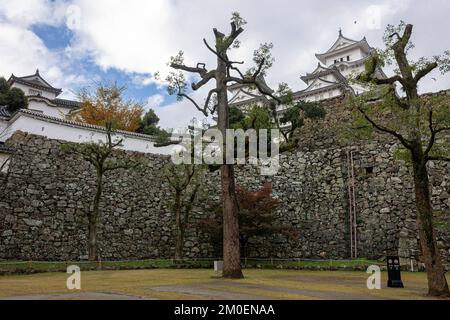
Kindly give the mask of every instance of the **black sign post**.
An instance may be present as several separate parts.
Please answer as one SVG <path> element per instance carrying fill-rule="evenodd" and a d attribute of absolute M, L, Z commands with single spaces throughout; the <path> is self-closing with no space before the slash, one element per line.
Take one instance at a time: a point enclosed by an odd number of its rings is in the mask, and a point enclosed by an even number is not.
<path fill-rule="evenodd" d="M 393 288 L 404 288 L 403 281 L 402 283 L 401 277 L 401 273 L 400 260 L 398 256 L 389 256 L 387 257 L 388 279 L 388 287 Z"/>

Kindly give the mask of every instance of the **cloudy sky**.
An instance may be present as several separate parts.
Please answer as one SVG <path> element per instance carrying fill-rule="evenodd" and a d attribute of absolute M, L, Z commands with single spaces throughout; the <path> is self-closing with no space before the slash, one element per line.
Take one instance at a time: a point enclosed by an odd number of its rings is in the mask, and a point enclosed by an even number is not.
<path fill-rule="evenodd" d="M 417 46 L 412 55 L 417 57 L 437 55 L 450 48 L 448 33 L 450 29 L 450 0 L 345 1 L 232 0 L 222 1 L 192 0 L 54 0 L 0 0 L 0 76 L 9 77 L 11 73 L 20 76 L 31 74 L 38 68 L 46 79 L 56 86 L 63 88 L 65 97 L 72 97 L 79 88 L 93 85 L 97 81 L 116 81 L 128 87 L 128 97 L 144 102 L 161 117 L 161 126 L 174 128 L 186 125 L 192 117 L 203 118 L 187 101 L 178 102 L 167 94 L 164 85 L 153 77 L 155 72 L 168 73 L 167 61 L 181 49 L 185 52 L 187 63 L 205 62 L 212 68 L 215 60 L 202 44 L 202 38 L 211 39 L 213 26 L 228 33 L 230 13 L 237 10 L 248 22 L 241 37 L 242 47 L 232 53 L 235 58 L 250 62 L 253 51 L 263 42 L 273 42 L 276 61 L 267 78 L 269 84 L 274 86 L 281 81 L 288 82 L 295 91 L 306 87 L 298 77 L 313 70 L 318 63 L 313 54 L 326 51 L 337 38 L 338 29 L 342 28 L 344 35 L 358 40 L 365 36 L 373 47 L 382 47 L 381 37 L 387 23 L 397 24 L 401 19 L 415 25 L 414 40 Z M 450 77 L 434 72 L 421 86 L 421 92 L 434 91 L 450 87 Z M 204 92 L 197 92 L 193 95 L 200 101 L 204 98 Z"/>

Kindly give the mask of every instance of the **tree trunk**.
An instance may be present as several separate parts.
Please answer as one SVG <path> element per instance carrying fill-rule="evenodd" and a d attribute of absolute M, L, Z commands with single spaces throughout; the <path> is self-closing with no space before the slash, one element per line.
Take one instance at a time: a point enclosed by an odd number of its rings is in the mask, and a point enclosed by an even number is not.
<path fill-rule="evenodd" d="M 428 174 L 425 162 L 416 158 L 413 162 L 414 179 L 417 214 L 417 222 L 423 258 L 427 272 L 429 295 L 434 296 L 450 296 L 449 290 L 436 241 L 435 231 L 433 227 L 433 209 L 432 209 Z"/>
<path fill-rule="evenodd" d="M 234 169 L 233 165 L 223 165 L 221 170 L 222 174 L 222 185 L 223 207 L 223 248 L 224 262 L 223 277 L 232 278 L 243 278 L 240 259 L 240 252 L 239 229 L 237 213 L 237 202 L 235 192 Z"/>
<path fill-rule="evenodd" d="M 223 164 L 221 168 L 222 205 L 223 207 L 223 256 L 224 260 L 223 273 L 223 277 L 228 278 L 243 278 L 240 256 L 239 226 L 237 212 L 237 202 L 235 188 L 234 164 Z M 228 105 L 227 86 L 224 80 L 226 76 L 226 64 L 222 59 L 218 58 L 218 64 L 216 77 L 218 94 L 218 127 L 225 141 L 226 134 L 229 124 L 229 112 Z M 225 156 L 225 145 L 222 150 Z"/>
<path fill-rule="evenodd" d="M 247 253 L 248 237 L 247 239 L 244 235 L 243 237 L 240 237 L 241 254 L 243 259 L 246 259 L 247 257 Z"/>
<path fill-rule="evenodd" d="M 103 185 L 103 173 L 99 170 L 97 173 L 97 181 L 96 192 L 93 203 L 93 210 L 89 217 L 89 261 L 98 261 L 97 242 L 97 223 L 99 215 L 99 209 L 100 201 L 102 193 Z"/>
<path fill-rule="evenodd" d="M 97 224 L 95 220 L 96 219 L 90 218 L 89 221 L 89 261 L 96 261 L 98 260 L 97 251 L 97 244 L 96 240 L 97 236 Z"/>
<path fill-rule="evenodd" d="M 180 260 L 183 258 L 184 238 L 184 231 L 183 224 L 181 220 L 181 194 L 178 192 L 176 192 L 175 197 L 176 229 L 177 234 L 176 237 L 175 258 L 175 260 Z"/>

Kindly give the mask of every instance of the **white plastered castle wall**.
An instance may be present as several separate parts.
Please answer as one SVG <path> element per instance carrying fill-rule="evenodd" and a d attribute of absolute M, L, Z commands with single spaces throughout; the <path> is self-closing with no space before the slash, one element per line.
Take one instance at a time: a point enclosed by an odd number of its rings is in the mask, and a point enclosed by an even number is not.
<path fill-rule="evenodd" d="M 12 86 L 12 88 L 18 88 L 22 90 L 25 94 L 27 96 L 34 96 L 39 94 L 43 97 L 52 100 L 56 98 L 56 94 L 42 90 L 33 88 L 29 86 L 21 84 L 21 83 L 14 82 Z"/>
<path fill-rule="evenodd" d="M 16 131 L 21 131 L 36 135 L 44 136 L 50 139 L 54 139 L 77 143 L 105 141 L 106 137 L 105 132 L 99 129 L 87 128 L 82 126 L 72 125 L 64 123 L 60 123 L 49 121 L 21 113 L 15 116 L 10 122 L 9 126 L 0 138 L 0 141 L 4 142 L 12 136 Z M 123 144 L 118 148 L 125 150 L 146 153 L 169 155 L 172 153 L 174 146 L 170 146 L 157 148 L 151 138 L 141 137 L 118 133 L 113 137 L 116 139 L 123 139 Z"/>
<path fill-rule="evenodd" d="M 37 101 L 33 99 L 30 99 L 28 109 L 31 110 L 41 112 L 46 115 L 59 118 L 64 120 L 71 110 L 72 109 L 66 108 L 49 106 L 46 102 L 42 101 Z"/>

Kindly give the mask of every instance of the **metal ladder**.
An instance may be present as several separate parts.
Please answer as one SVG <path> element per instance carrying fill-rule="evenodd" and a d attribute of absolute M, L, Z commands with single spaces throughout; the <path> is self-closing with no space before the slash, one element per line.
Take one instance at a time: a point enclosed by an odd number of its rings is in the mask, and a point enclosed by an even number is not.
<path fill-rule="evenodd" d="M 354 164 L 353 151 L 348 149 L 347 154 L 347 173 L 348 177 L 347 182 L 348 187 L 349 221 L 350 247 L 350 258 L 358 258 L 357 235 L 357 221 L 355 187 L 355 179 Z"/>

